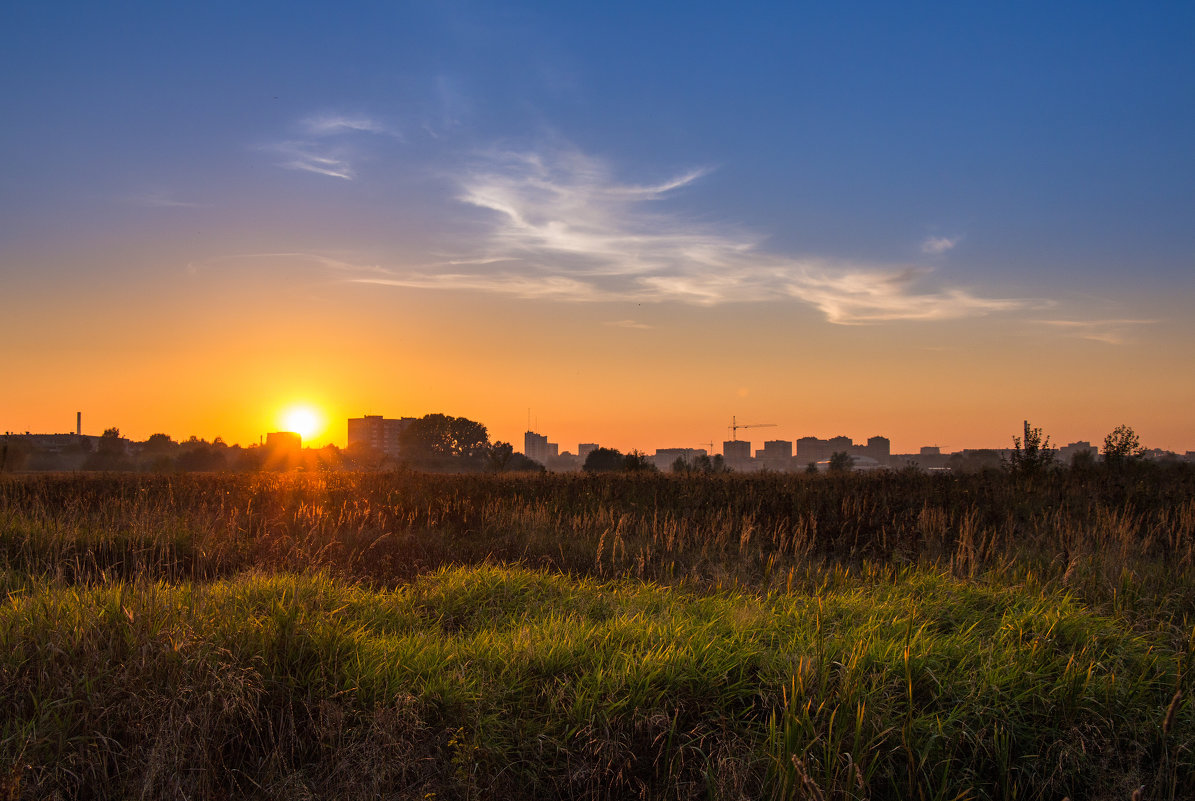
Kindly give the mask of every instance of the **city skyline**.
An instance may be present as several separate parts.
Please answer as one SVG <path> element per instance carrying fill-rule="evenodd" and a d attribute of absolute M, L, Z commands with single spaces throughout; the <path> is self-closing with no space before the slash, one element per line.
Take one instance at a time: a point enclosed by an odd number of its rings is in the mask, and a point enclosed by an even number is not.
<path fill-rule="evenodd" d="M 114 425 L 137 440 L 158 432 L 252 444 L 298 407 L 324 419 L 311 445 L 346 442 L 340 421 L 366 414 L 414 416 L 440 411 L 485 423 L 493 439 L 519 444 L 530 414 L 555 442 L 646 449 L 721 443 L 728 420 L 776 424 L 766 438 L 887 436 L 895 452 L 1007 447 L 1026 418 L 1058 442 L 1099 441 L 1119 424 L 1132 425 L 1146 446 L 1195 451 L 1195 150 L 1195 5 L 1013 3 L 972 9 L 958 4 L 710 7 L 615 2 L 598 7 L 452 1 L 382 5 L 231 4 L 115 6 L 75 3 L 22 4 L 7 10 L 0 72 L 9 123 L 0 133 L 0 289 L 5 302 L 0 321 L 0 431 L 71 431 L 77 409 L 97 432 Z"/>
<path fill-rule="evenodd" d="M 1006 452 L 1012 449 L 1014 437 L 1020 437 L 1024 430 L 1009 436 L 1009 442 L 1003 444 L 942 446 L 932 441 L 912 447 L 893 447 L 891 439 L 881 433 L 858 439 L 841 433 L 823 436 L 807 433 L 787 438 L 780 436 L 713 440 L 693 444 L 619 445 L 607 440 L 580 441 L 573 451 L 571 443 L 552 442 L 548 435 L 528 428 L 521 437 L 505 440 L 490 434 L 490 442 L 507 441 L 517 450 L 543 464 L 559 457 L 583 459 L 588 451 L 601 447 L 653 455 L 669 452 L 726 456 L 732 468 L 736 461 L 762 464 L 780 457 L 803 465 L 811 461 L 825 461 L 835 452 L 842 451 L 883 461 L 888 458 L 986 451 Z M 381 414 L 368 414 L 344 420 L 345 438 L 340 441 L 324 435 L 325 421 L 317 409 L 291 406 L 276 417 L 284 424 L 280 429 L 260 432 L 256 442 L 231 440 L 219 434 L 211 438 L 232 447 L 250 447 L 263 444 L 272 436 L 297 436 L 296 447 L 315 449 L 330 446 L 344 449 L 358 442 L 390 456 L 400 455 L 399 433 L 415 416 L 391 418 Z M 1060 439 L 1043 430 L 1041 434 L 1049 447 L 1065 462 L 1077 450 L 1089 450 L 1099 455 L 1104 437 L 1089 439 Z M 76 412 L 73 431 L 0 430 L 0 440 L 9 436 L 60 439 L 79 435 L 95 443 L 101 435 L 84 430 L 82 412 Z M 164 436 L 175 442 L 184 442 L 198 435 L 185 436 L 160 430 L 139 438 L 116 426 L 106 426 L 103 434 L 115 429 L 126 442 L 140 442 Z M 1190 456 L 1194 451 L 1146 442 L 1141 444 L 1147 452 Z M 776 424 L 741 424 L 736 427 L 733 422 L 726 429 L 734 437 L 737 429 L 778 428 Z M 786 452 L 770 452 L 774 446 L 787 446 Z M 1027 429 L 1032 423 L 1026 419 L 1022 424 Z M 286 423 L 301 424 L 288 427 Z"/>

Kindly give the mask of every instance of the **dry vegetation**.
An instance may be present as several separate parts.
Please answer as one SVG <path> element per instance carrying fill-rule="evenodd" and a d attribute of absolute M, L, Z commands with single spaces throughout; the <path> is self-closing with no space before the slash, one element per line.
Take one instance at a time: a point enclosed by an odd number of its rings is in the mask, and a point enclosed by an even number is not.
<path fill-rule="evenodd" d="M 318 475 L 24 476 L 0 478 L 0 705 L 0 788 L 11 797 L 150 798 L 486 798 L 517 794 L 529 798 L 1111 798 L 1195 797 L 1195 708 L 1191 704 L 1195 609 L 1195 471 L 1133 464 L 1124 470 L 1056 471 L 1033 477 L 996 472 L 972 476 L 635 475 L 444 476 L 410 472 Z"/>

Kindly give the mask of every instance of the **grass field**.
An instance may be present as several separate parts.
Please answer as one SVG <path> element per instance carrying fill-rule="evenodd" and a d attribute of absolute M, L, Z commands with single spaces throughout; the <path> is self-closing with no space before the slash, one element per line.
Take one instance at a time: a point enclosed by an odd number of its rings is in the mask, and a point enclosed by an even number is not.
<path fill-rule="evenodd" d="M 423 474 L 7 476 L 0 481 L 0 709 L 0 798 L 502 798 L 1112 799 L 1194 798 L 1195 470 L 1142 466 L 1131 470 L 961 476 L 647 475 L 444 476 Z"/>

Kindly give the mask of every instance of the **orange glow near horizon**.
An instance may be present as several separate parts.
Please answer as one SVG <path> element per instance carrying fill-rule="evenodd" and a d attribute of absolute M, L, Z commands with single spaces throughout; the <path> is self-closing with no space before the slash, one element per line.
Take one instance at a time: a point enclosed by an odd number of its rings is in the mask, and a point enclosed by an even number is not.
<path fill-rule="evenodd" d="M 1119 346 L 1008 326 L 997 319 L 859 326 L 830 326 L 817 313 L 775 304 L 698 308 L 661 304 L 627 309 L 614 304 L 537 304 L 481 294 L 394 290 L 305 279 L 278 286 L 252 274 L 153 277 L 164 300 L 132 318 L 106 316 L 116 298 L 58 299 L 59 312 L 72 326 L 42 328 L 38 302 L 14 306 L 4 322 L 14 332 L 37 330 L 37 340 L 8 354 L 6 391 L 0 395 L 0 431 L 47 433 L 74 431 L 76 411 L 83 411 L 83 432 L 97 435 L 110 426 L 139 442 L 156 433 L 252 445 L 269 431 L 297 430 L 307 447 L 345 446 L 347 419 L 363 416 L 416 417 L 439 412 L 484 423 L 491 438 L 522 448 L 527 423 L 566 452 L 588 441 L 622 450 L 722 446 L 732 415 L 741 423 L 773 423 L 777 426 L 738 432 L 758 449 L 764 441 L 845 435 L 859 442 L 878 434 L 891 438 L 893 452 L 908 453 L 930 444 L 946 449 L 1008 447 L 1026 418 L 1060 444 L 1084 439 L 1097 445 L 1117 424 L 1132 425 L 1147 447 L 1195 450 L 1195 376 L 1179 368 L 1195 339 L 1195 324 L 1176 303 L 1167 326 Z M 633 316 L 648 328 L 608 325 Z M 286 413 L 301 407 L 311 416 L 292 423 Z"/>

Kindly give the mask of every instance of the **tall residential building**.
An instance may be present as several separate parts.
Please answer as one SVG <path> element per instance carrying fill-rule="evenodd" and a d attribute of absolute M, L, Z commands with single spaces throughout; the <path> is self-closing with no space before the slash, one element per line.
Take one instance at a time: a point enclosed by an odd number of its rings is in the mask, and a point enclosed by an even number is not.
<path fill-rule="evenodd" d="M 380 415 L 367 415 L 361 418 L 350 418 L 347 422 L 348 434 L 347 441 L 349 448 L 366 446 L 379 451 L 388 456 L 396 457 L 401 453 L 400 434 L 414 419 L 407 417 L 396 419 L 385 418 Z"/>
<path fill-rule="evenodd" d="M 762 468 L 777 471 L 785 471 L 793 468 L 793 445 L 792 441 L 774 440 L 765 442 L 763 448 L 756 453 L 756 459 Z"/>
<path fill-rule="evenodd" d="M 829 442 L 816 437 L 808 436 L 796 440 L 796 451 L 797 461 L 801 466 L 826 460 L 830 457 Z"/>
<path fill-rule="evenodd" d="M 726 462 L 731 465 L 748 463 L 751 459 L 751 443 L 747 441 L 732 440 L 723 442 L 723 456 Z"/>
<path fill-rule="evenodd" d="M 766 441 L 762 450 L 756 455 L 759 457 L 774 459 L 788 459 L 792 457 L 793 453 L 793 443 L 790 441 L 774 440 L 772 441 Z"/>
<path fill-rule="evenodd" d="M 547 437 L 528 430 L 524 436 L 524 455 L 542 465 L 547 465 L 549 459 L 555 457 L 558 452 L 558 444 L 548 442 Z"/>
<path fill-rule="evenodd" d="M 890 440 L 883 436 L 873 436 L 868 439 L 864 455 L 871 457 L 881 464 L 887 464 L 891 454 L 891 449 Z"/>
<path fill-rule="evenodd" d="M 827 443 L 830 450 L 831 454 L 838 452 L 850 453 L 854 445 L 853 441 L 849 437 L 840 435 L 829 439 Z"/>
<path fill-rule="evenodd" d="M 578 446 L 578 458 L 583 462 L 593 450 L 598 449 L 599 445 L 596 443 L 580 443 Z"/>

